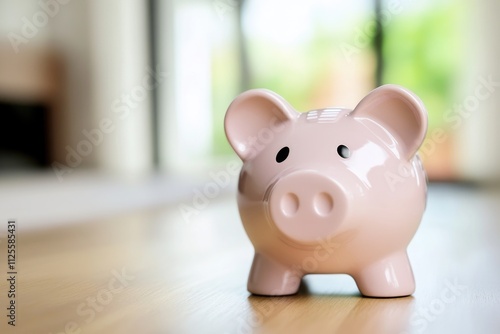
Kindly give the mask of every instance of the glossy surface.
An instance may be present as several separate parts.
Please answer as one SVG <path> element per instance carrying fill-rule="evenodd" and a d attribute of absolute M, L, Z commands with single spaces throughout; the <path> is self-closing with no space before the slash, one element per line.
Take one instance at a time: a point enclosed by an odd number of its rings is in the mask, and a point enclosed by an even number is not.
<path fill-rule="evenodd" d="M 243 225 L 255 248 L 255 255 L 248 281 L 249 292 L 264 295 L 284 295 L 297 293 L 303 275 L 314 273 L 344 273 L 353 276 L 364 296 L 393 297 L 412 294 L 415 288 L 412 271 L 406 253 L 406 248 L 417 229 L 425 208 L 426 196 L 425 173 L 416 152 L 424 139 L 427 125 L 427 115 L 423 104 L 414 94 L 399 86 L 387 85 L 376 89 L 366 96 L 354 110 L 331 108 L 299 113 L 278 95 L 266 90 L 251 90 L 238 96 L 228 109 L 225 120 L 226 134 L 231 145 L 243 161 L 238 190 L 238 204 Z"/>

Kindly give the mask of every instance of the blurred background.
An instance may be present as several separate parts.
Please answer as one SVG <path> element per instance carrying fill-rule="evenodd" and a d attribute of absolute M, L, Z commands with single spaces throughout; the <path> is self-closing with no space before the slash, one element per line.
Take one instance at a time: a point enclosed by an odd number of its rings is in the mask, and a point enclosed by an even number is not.
<path fill-rule="evenodd" d="M 499 1 L 403 0 L 312 1 L 255 0 L 0 0 L 0 110 L 2 129 L 0 133 L 0 197 L 5 214 L 40 220 L 40 212 L 24 210 L 31 203 L 55 212 L 48 220 L 55 221 L 62 211 L 84 220 L 92 204 L 103 212 L 179 199 L 192 197 L 192 187 L 236 159 L 224 136 L 223 119 L 227 107 L 235 96 L 247 89 L 261 87 L 276 91 L 300 111 L 330 106 L 354 107 L 372 88 L 385 83 L 403 84 L 422 98 L 430 115 L 428 137 L 420 151 L 431 181 L 466 182 L 488 185 L 500 183 L 500 131 L 496 130 L 500 123 L 500 41 L 497 36 L 500 24 L 496 16 L 500 9 Z"/>

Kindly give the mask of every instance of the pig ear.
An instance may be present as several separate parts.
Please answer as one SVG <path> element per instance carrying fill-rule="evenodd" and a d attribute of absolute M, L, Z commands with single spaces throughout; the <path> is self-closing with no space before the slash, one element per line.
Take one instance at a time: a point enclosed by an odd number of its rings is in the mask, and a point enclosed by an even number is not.
<path fill-rule="evenodd" d="M 394 85 L 385 85 L 375 89 L 371 92 L 359 103 L 351 114 L 354 117 L 363 121 L 369 121 L 364 124 L 371 124 L 375 123 L 381 126 L 376 127 L 371 127 L 374 132 L 387 131 L 397 142 L 401 152 L 404 158 L 409 159 L 415 154 L 424 140 L 427 129 L 427 112 L 421 100 L 414 94 L 408 90 L 400 86 Z"/>
<path fill-rule="evenodd" d="M 263 89 L 253 89 L 245 92 L 241 94 L 232 102 L 227 111 L 224 122 L 226 136 L 230 144 L 239 157 L 244 161 L 256 154 L 258 149 L 261 148 L 271 140 L 274 133 L 283 129 L 284 123 L 295 120 L 299 115 L 282 97 L 273 92 Z"/>

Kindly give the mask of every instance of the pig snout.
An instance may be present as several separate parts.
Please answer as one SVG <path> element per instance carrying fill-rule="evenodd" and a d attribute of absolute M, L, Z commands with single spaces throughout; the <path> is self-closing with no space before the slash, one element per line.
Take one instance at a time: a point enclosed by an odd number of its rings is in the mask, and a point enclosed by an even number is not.
<path fill-rule="evenodd" d="M 279 179 L 272 187 L 269 193 L 268 200 L 269 212 L 272 224 L 283 234 L 293 241 L 301 243 L 309 243 L 317 241 L 332 234 L 342 222 L 347 210 L 347 203 L 345 194 L 335 181 L 317 172 L 311 171 L 299 171 L 287 175 Z"/>

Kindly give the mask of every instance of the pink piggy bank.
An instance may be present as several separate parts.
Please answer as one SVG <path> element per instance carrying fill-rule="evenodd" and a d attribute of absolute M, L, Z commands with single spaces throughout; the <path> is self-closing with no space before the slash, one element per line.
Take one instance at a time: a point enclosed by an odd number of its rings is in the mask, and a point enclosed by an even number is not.
<path fill-rule="evenodd" d="M 380 297 L 393 297 L 411 295 L 416 288 L 406 249 L 420 223 L 426 204 L 426 176 L 417 152 L 425 137 L 427 125 L 427 115 L 421 100 L 408 90 L 396 85 L 384 85 L 372 91 L 352 110 L 340 108 L 329 108 L 300 113 L 293 109 L 282 97 L 268 90 L 257 89 L 242 93 L 230 104 L 225 117 L 225 130 L 229 143 L 244 163 L 240 174 L 238 188 L 238 206 L 243 225 L 256 250 L 248 281 L 248 292 L 260 295 L 285 295 L 297 293 L 302 276 L 309 274 L 343 273 L 353 277 L 363 296 Z"/>

